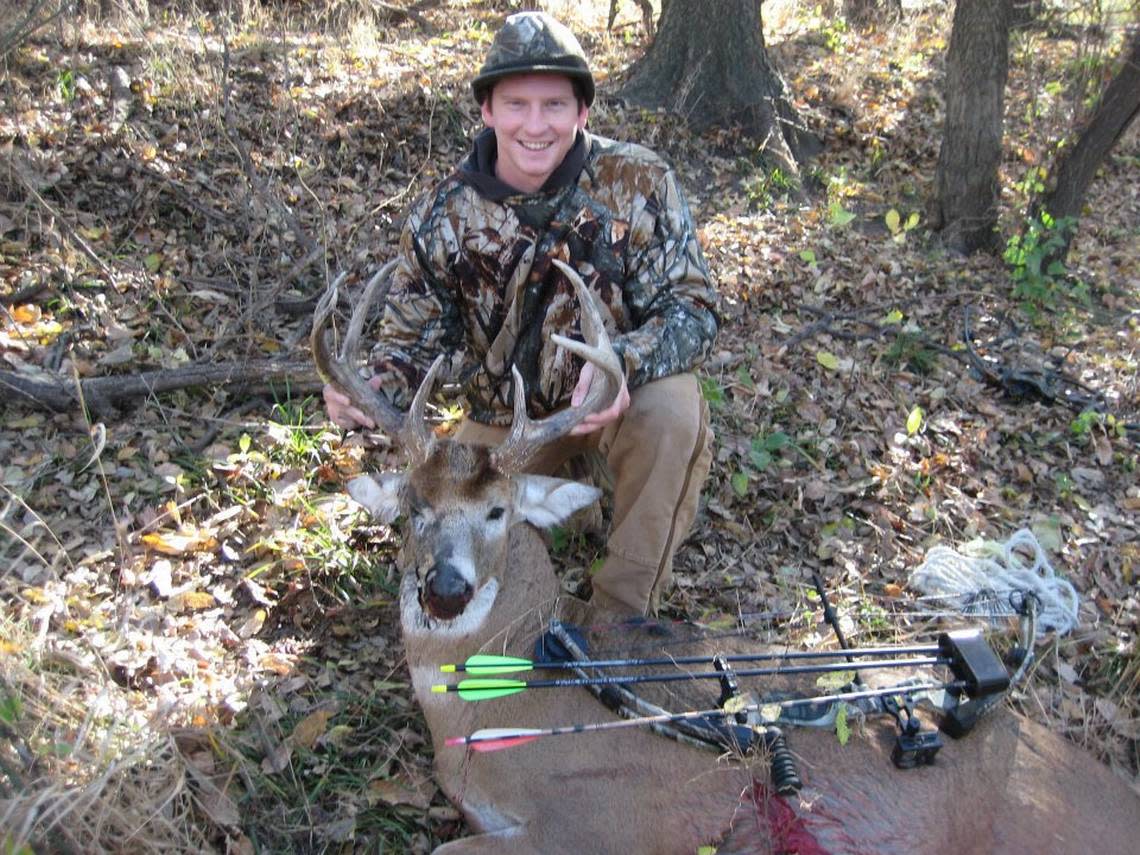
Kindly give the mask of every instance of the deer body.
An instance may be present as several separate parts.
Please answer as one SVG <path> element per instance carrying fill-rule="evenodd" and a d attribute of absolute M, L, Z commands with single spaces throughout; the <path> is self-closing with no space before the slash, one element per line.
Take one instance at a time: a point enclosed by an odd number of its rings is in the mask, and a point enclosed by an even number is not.
<path fill-rule="evenodd" d="M 794 728 L 788 738 L 799 760 L 805 788 L 798 796 L 782 797 L 765 792 L 767 772 L 763 759 L 723 756 L 639 730 L 557 737 L 486 755 L 443 744 L 445 739 L 484 728 L 557 726 L 615 719 L 585 688 L 532 692 L 481 702 L 464 702 L 453 694 L 432 694 L 431 685 L 441 683 L 440 665 L 483 652 L 529 657 L 535 640 L 555 616 L 589 626 L 590 606 L 562 595 L 542 539 L 518 507 L 497 564 L 479 569 L 481 582 L 461 615 L 441 621 L 424 608 L 423 575 L 407 565 L 401 591 L 401 619 L 413 686 L 433 738 L 438 781 L 478 834 L 443 845 L 437 853 L 608 853 L 662 855 L 695 853 L 701 845 L 716 845 L 718 854 L 798 851 L 802 853 L 1131 853 L 1140 837 L 1140 801 L 1104 766 L 1058 735 L 1005 711 L 993 714 L 962 740 L 949 740 L 933 766 L 896 770 L 889 759 L 895 731 L 890 722 L 868 720 L 865 732 L 842 747 L 831 732 Z M 583 488 L 574 501 L 533 516 L 550 519 L 592 499 L 592 488 Z M 354 481 L 349 490 L 367 501 L 362 485 Z M 481 510 L 487 505 L 469 495 L 465 502 Z M 539 479 L 547 489 L 567 482 Z M 707 653 L 727 652 L 722 641 Z"/>
<path fill-rule="evenodd" d="M 587 605 L 563 596 L 537 529 L 556 523 L 597 499 L 596 488 L 521 473 L 531 445 L 570 429 L 586 412 L 559 413 L 536 425 L 528 420 L 516 394 L 515 423 L 504 447 L 489 450 L 436 439 L 418 426 L 435 370 L 429 372 L 405 422 L 392 413 L 344 361 L 329 357 L 323 327 L 335 301 L 335 288 L 314 322 L 314 350 L 323 373 L 403 439 L 413 461 L 406 473 L 354 478 L 348 492 L 382 521 L 406 518 L 400 617 L 413 685 L 433 738 L 438 781 L 477 833 L 440 846 L 437 853 L 691 855 L 704 845 L 714 845 L 718 855 L 793 852 L 803 855 L 827 853 L 1132 853 L 1140 850 L 1140 799 L 1104 766 L 1060 736 L 1004 710 L 993 713 L 965 738 L 947 742 L 933 765 L 898 771 L 890 762 L 894 725 L 873 719 L 843 747 L 832 733 L 797 727 L 788 733 L 805 786 L 795 797 L 767 793 L 764 758 L 719 755 L 639 729 L 553 737 L 495 753 L 475 753 L 444 742 L 483 728 L 542 728 L 615 719 L 585 688 L 532 691 L 478 703 L 430 691 L 442 678 L 439 667 L 481 652 L 529 657 L 535 640 L 554 616 L 582 625 L 596 624 Z M 621 371 L 582 281 L 567 268 L 582 301 L 583 330 L 593 345 L 559 341 L 598 366 L 603 382 L 593 384 L 583 410 L 604 408 Z M 362 323 L 363 304 L 350 325 L 349 344 Z M 733 650 L 703 642 L 707 656 Z"/>

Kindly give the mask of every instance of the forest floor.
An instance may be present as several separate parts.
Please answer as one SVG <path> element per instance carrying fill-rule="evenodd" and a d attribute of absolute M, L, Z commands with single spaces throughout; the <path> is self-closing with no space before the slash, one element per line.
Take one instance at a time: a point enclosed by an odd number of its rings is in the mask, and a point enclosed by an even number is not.
<path fill-rule="evenodd" d="M 1008 265 L 995 255 L 948 255 L 924 227 L 940 141 L 942 67 L 951 23 L 945 13 L 913 14 L 894 25 L 856 33 L 793 3 L 765 3 L 765 36 L 803 118 L 825 143 L 800 197 L 760 162 L 757 144 L 726 129 L 695 133 L 676 117 L 623 104 L 616 96 L 624 71 L 645 47 L 632 3 L 607 33 L 604 3 L 546 3 L 579 33 L 597 68 L 600 95 L 589 120 L 593 132 L 649 144 L 678 168 L 724 301 L 717 354 L 701 371 L 716 436 L 716 458 L 692 535 L 681 549 L 664 614 L 722 628 L 766 618 L 771 632 L 807 645 L 831 644 L 811 590 L 812 572 L 821 574 L 853 640 L 911 637 L 924 622 L 907 580 L 932 546 L 1001 543 L 1027 527 L 1080 595 L 1080 625 L 1062 638 L 1049 635 L 1016 706 L 1091 750 L 1140 791 L 1139 490 L 1135 424 L 1140 421 L 1140 136 L 1134 127 L 1113 151 L 1094 183 L 1064 274 L 1027 279 L 1018 293 Z M 398 631 L 394 533 L 368 524 L 342 491 L 351 474 L 400 465 L 387 445 L 328 425 L 310 374 L 259 397 L 235 384 L 152 396 L 131 404 L 58 414 L 9 401 L 0 416 L 0 829 L 54 851 L 92 852 L 131 840 L 131 851 L 426 851 L 464 828 L 430 777 L 430 745 L 409 689 Z M 502 12 L 453 0 L 412 21 L 376 26 L 330 16 L 320 28 L 169 15 L 112 24 L 69 21 L 14 50 L 0 78 L 0 368 L 71 380 L 229 360 L 305 359 L 312 306 L 331 273 L 348 270 L 353 288 L 391 254 L 404 206 L 461 158 L 480 119 L 467 89 Z M 1028 194 L 1082 102 L 1103 82 L 1106 44 L 1027 30 L 1013 37 L 1002 171 L 1001 245 L 1022 229 Z M 571 589 L 599 556 L 595 539 L 561 532 L 551 544 Z M 1048 399 L 1064 386 L 1084 400 Z"/>

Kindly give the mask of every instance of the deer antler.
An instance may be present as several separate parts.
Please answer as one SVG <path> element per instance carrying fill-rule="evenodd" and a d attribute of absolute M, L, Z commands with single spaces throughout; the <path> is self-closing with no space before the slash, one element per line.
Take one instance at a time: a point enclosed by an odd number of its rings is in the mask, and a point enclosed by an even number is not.
<path fill-rule="evenodd" d="M 492 454 L 496 467 L 505 474 L 520 471 L 532 455 L 542 446 L 567 434 L 589 414 L 603 410 L 612 405 L 621 387 L 623 376 L 621 364 L 606 332 L 598 303 L 581 278 L 570 266 L 558 260 L 552 260 L 574 286 L 580 305 L 581 327 L 585 342 L 579 342 L 557 334 L 550 337 L 553 342 L 593 364 L 598 369 L 585 398 L 578 407 L 569 407 L 536 422 L 531 420 L 526 413 L 526 395 L 521 375 L 516 367 L 512 368 L 514 383 L 513 420 L 508 436 Z"/>
<path fill-rule="evenodd" d="M 343 272 L 330 283 L 315 310 L 311 340 L 311 348 L 318 372 L 325 381 L 335 386 L 389 435 L 397 438 L 412 460 L 422 460 L 432 439 L 423 419 L 425 404 L 443 359 L 442 355 L 435 360 L 415 396 L 407 416 L 369 385 L 356 369 L 355 362 L 358 343 L 369 309 L 373 303 L 385 299 L 390 282 L 391 274 L 398 261 L 394 259 L 382 267 L 367 284 L 353 312 L 339 353 L 333 354 L 330 347 L 327 326 L 337 304 L 339 287 L 347 276 Z"/>

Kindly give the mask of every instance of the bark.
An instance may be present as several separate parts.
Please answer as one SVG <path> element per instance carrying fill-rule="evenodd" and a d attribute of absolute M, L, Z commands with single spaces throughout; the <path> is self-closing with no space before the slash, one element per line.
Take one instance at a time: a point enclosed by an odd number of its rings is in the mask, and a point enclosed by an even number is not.
<path fill-rule="evenodd" d="M 663 107 L 684 117 L 698 130 L 714 125 L 735 125 L 761 141 L 768 157 L 792 176 L 799 173 L 799 165 L 819 150 L 819 143 L 806 129 L 790 103 L 784 81 L 767 54 L 761 30 L 761 0 L 718 0 L 715 6 L 716 14 L 710 14 L 711 5 L 703 0 L 673 0 L 663 5 L 655 39 L 645 56 L 634 65 L 619 95 L 633 103 L 649 107 Z"/>
<path fill-rule="evenodd" d="M 948 52 L 945 86 L 945 125 L 936 174 L 936 196 L 931 214 L 931 227 L 941 230 L 944 243 L 950 248 L 967 253 L 997 248 L 996 226 L 1005 83 L 1007 79 L 1010 0 L 958 0 Z"/>
<path fill-rule="evenodd" d="M 82 379 L 77 390 L 74 379 L 62 377 L 47 379 L 9 371 L 0 371 L 0 407 L 17 406 L 33 409 L 48 409 L 60 412 L 78 410 L 81 398 L 91 412 L 103 416 L 113 415 L 117 405 L 133 399 L 189 387 L 210 386 L 237 386 L 259 391 L 288 383 L 292 392 L 308 394 L 317 391 L 323 386 L 311 361 L 307 360 L 261 360 L 185 366 L 177 369 L 147 371 L 138 374 Z"/>
<path fill-rule="evenodd" d="M 1042 209 L 1056 219 L 1080 217 L 1086 192 L 1102 162 L 1140 112 L 1140 28 L 1133 33 L 1121 67 L 1106 87 L 1096 109 L 1079 133 L 1076 142 L 1059 156 L 1059 161 L 1054 171 L 1055 186 L 1037 202 L 1032 212 L 1034 215 Z"/>

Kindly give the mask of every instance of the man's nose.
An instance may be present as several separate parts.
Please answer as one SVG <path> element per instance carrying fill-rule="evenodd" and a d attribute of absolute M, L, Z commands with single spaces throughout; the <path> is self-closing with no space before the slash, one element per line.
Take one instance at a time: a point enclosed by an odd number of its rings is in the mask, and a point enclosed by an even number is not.
<path fill-rule="evenodd" d="M 527 110 L 525 118 L 525 128 L 528 130 L 545 130 L 546 122 L 541 105 L 533 105 Z"/>

